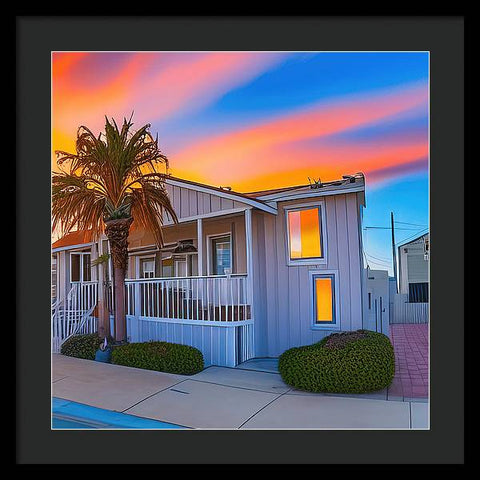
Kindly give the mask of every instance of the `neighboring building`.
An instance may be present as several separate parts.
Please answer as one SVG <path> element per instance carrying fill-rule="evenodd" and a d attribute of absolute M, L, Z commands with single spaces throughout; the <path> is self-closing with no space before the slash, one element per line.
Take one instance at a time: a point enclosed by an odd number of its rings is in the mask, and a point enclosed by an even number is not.
<path fill-rule="evenodd" d="M 408 303 L 427 303 L 429 300 L 429 250 L 430 246 L 429 233 L 426 233 L 410 241 L 399 246 L 398 251 L 399 293 L 408 295 Z"/>
<path fill-rule="evenodd" d="M 364 329 L 381 332 L 388 336 L 389 334 L 390 305 L 391 293 L 390 288 L 391 282 L 387 270 L 373 270 L 368 267 L 364 270 L 366 279 L 365 283 L 364 312 Z"/>
<path fill-rule="evenodd" d="M 362 210 L 365 205 L 365 181 L 361 173 L 337 181 L 244 194 L 174 177 L 166 179 L 166 186 L 179 221 L 176 225 L 167 217 L 164 223 L 165 247 L 158 249 L 150 232 L 132 226 L 129 238 L 129 259 L 126 285 L 127 333 L 131 341 L 163 340 L 195 346 L 203 352 L 207 364 L 232 366 L 254 357 L 276 357 L 290 347 L 314 343 L 332 332 L 354 330 L 374 325 L 365 313 L 366 292 L 361 230 Z M 97 299 L 111 306 L 111 290 L 97 287 L 98 280 L 111 279 L 111 266 L 91 266 L 93 260 L 108 250 L 108 242 L 104 236 L 94 243 L 89 232 L 74 232 L 55 242 L 51 247 L 57 271 L 55 288 L 60 311 L 69 309 L 71 304 L 92 316 Z M 380 332 L 383 322 L 375 326 Z"/>

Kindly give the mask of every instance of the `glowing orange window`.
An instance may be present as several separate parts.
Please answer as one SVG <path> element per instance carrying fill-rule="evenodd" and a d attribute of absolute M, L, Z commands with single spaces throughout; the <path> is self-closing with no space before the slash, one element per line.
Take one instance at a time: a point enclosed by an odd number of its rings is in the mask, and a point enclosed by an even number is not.
<path fill-rule="evenodd" d="M 314 276 L 315 314 L 315 322 L 318 323 L 328 322 L 335 323 L 334 304 L 334 293 L 333 276 Z"/>
<path fill-rule="evenodd" d="M 318 207 L 300 210 L 293 210 L 288 212 L 289 247 L 290 249 L 290 259 L 319 258 L 323 256 L 322 252 L 321 237 L 320 211 Z"/>

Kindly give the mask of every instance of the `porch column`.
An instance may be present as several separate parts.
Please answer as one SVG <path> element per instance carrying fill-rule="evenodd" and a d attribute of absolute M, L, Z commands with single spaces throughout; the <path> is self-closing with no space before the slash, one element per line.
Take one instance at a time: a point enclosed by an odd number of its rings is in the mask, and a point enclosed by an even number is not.
<path fill-rule="evenodd" d="M 198 253 L 197 257 L 198 269 L 198 274 L 199 276 L 203 276 L 204 269 L 203 266 L 203 227 L 202 218 L 198 218 L 197 221 L 197 249 Z"/>
<path fill-rule="evenodd" d="M 252 211 L 250 208 L 245 210 L 245 223 L 246 245 L 246 255 L 247 277 L 247 302 L 250 306 L 252 312 L 253 310 L 253 256 L 252 251 L 253 243 L 252 220 Z M 253 313 L 252 316 L 253 319 Z"/>

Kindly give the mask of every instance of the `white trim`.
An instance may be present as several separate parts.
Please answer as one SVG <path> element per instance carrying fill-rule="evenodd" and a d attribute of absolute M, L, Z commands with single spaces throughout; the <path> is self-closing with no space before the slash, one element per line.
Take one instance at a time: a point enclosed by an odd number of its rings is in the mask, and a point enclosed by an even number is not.
<path fill-rule="evenodd" d="M 310 319 L 310 325 L 312 330 L 341 330 L 340 302 L 339 301 L 339 275 L 338 270 L 330 269 L 327 270 L 319 269 L 309 270 Z M 325 276 L 333 276 L 334 290 L 334 305 L 335 311 L 334 313 L 335 323 L 316 323 L 315 314 L 314 278 L 316 276 L 320 277 Z"/>
<path fill-rule="evenodd" d="M 245 211 L 245 247 L 246 251 L 247 283 L 247 303 L 250 304 L 252 319 L 253 317 L 253 251 L 253 239 L 252 216 L 252 210 L 250 209 Z"/>
<path fill-rule="evenodd" d="M 90 270 L 94 267 L 91 266 L 92 258 L 92 254 L 91 250 L 87 252 L 77 251 L 71 252 L 69 256 L 69 284 L 92 282 L 92 271 L 90 271 L 90 275 L 90 280 L 84 280 L 83 276 L 84 272 L 84 262 L 83 257 L 89 254 L 90 258 Z M 72 256 L 77 255 L 82 257 L 79 266 L 79 280 L 72 280 Z"/>
<path fill-rule="evenodd" d="M 226 236 L 230 236 L 230 267 L 233 271 L 234 258 L 233 260 L 233 245 L 232 232 L 228 230 L 227 232 L 208 235 L 206 236 L 207 244 L 207 276 L 219 276 L 212 274 L 212 266 L 211 262 L 212 258 L 212 249 L 211 240 L 221 237 Z"/>
<path fill-rule="evenodd" d="M 231 215 L 239 213 L 243 213 L 247 209 L 252 208 L 248 206 L 244 206 L 246 207 L 242 207 L 231 209 L 225 210 L 221 210 L 204 214 L 191 216 L 189 217 L 178 218 L 178 223 L 176 224 L 172 222 L 166 223 L 163 224 L 163 227 L 172 227 L 178 224 L 184 223 L 193 222 L 200 219 L 204 219 L 220 217 Z"/>
<path fill-rule="evenodd" d="M 302 190 L 301 192 L 281 192 L 273 194 L 257 197 L 268 203 L 269 205 L 274 206 L 278 202 L 307 198 L 311 198 L 332 195 L 352 193 L 365 191 L 365 185 L 354 187 L 340 186 L 329 189 L 328 188 L 322 189 L 310 189 L 307 191 Z"/>
<path fill-rule="evenodd" d="M 88 247 L 90 246 L 91 247 L 94 243 L 95 242 L 91 242 L 89 243 L 81 244 L 71 245 L 63 247 L 59 247 L 52 249 L 51 250 L 52 253 L 56 253 L 62 251 L 70 250 Z"/>
<path fill-rule="evenodd" d="M 227 328 L 231 328 L 240 326 L 245 325 L 252 325 L 254 322 L 254 320 L 227 321 L 223 321 L 201 320 L 195 320 L 158 317 L 151 317 L 139 316 L 138 319 L 141 321 L 156 322 L 178 324 L 183 324 L 203 326 L 215 326 Z M 127 315 L 128 318 L 135 319 L 136 317 L 133 315 Z"/>
<path fill-rule="evenodd" d="M 155 267 L 155 255 L 152 256 L 151 254 L 146 254 L 144 255 L 135 255 L 135 277 L 138 279 L 146 279 L 148 278 L 141 277 L 141 269 L 140 267 L 142 258 L 143 259 L 149 259 L 153 258 L 154 262 L 154 269 Z M 141 253 L 145 253 L 147 252 L 143 252 Z M 155 279 L 155 274 L 154 277 Z"/>
<path fill-rule="evenodd" d="M 198 191 L 204 193 L 212 194 L 220 197 L 240 202 L 245 204 L 273 214 L 278 214 L 275 208 L 258 201 L 254 199 L 243 196 L 236 193 L 229 193 L 229 191 L 218 191 L 217 189 L 206 186 L 202 186 L 190 184 L 177 179 L 175 180 L 167 177 L 165 180 L 165 183 L 176 186 L 186 188 L 192 190 Z M 197 218 L 196 216 L 191 218 Z"/>
<path fill-rule="evenodd" d="M 203 264 L 203 221 L 200 217 L 197 220 L 197 255 L 198 253 L 197 260 L 197 271 L 199 276 L 202 276 L 203 274 L 204 269 Z"/>
<path fill-rule="evenodd" d="M 325 202 L 326 201 L 323 200 L 312 203 L 304 203 L 296 205 L 285 206 L 284 211 L 285 233 L 286 239 L 285 243 L 286 247 L 286 261 L 288 266 L 311 265 L 326 265 L 328 256 L 327 237 L 327 224 Z M 308 209 L 309 208 L 319 208 L 321 218 L 320 233 L 320 237 L 322 257 L 309 258 L 291 259 L 290 254 L 290 238 L 288 224 L 288 212 L 291 211 Z"/>

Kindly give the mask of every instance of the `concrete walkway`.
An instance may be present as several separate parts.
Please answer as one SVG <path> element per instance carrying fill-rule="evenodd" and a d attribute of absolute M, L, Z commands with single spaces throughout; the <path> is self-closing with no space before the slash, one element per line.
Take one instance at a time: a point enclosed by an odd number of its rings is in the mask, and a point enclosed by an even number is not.
<path fill-rule="evenodd" d="M 295 390 L 283 383 L 279 374 L 262 371 L 212 366 L 193 376 L 175 375 L 89 361 L 53 354 L 52 359 L 52 396 L 97 407 L 193 428 L 216 429 L 428 429 L 428 403 L 412 401 L 388 401 L 378 398 L 378 393 L 364 395 L 360 398 L 327 394 L 314 394 Z"/>

